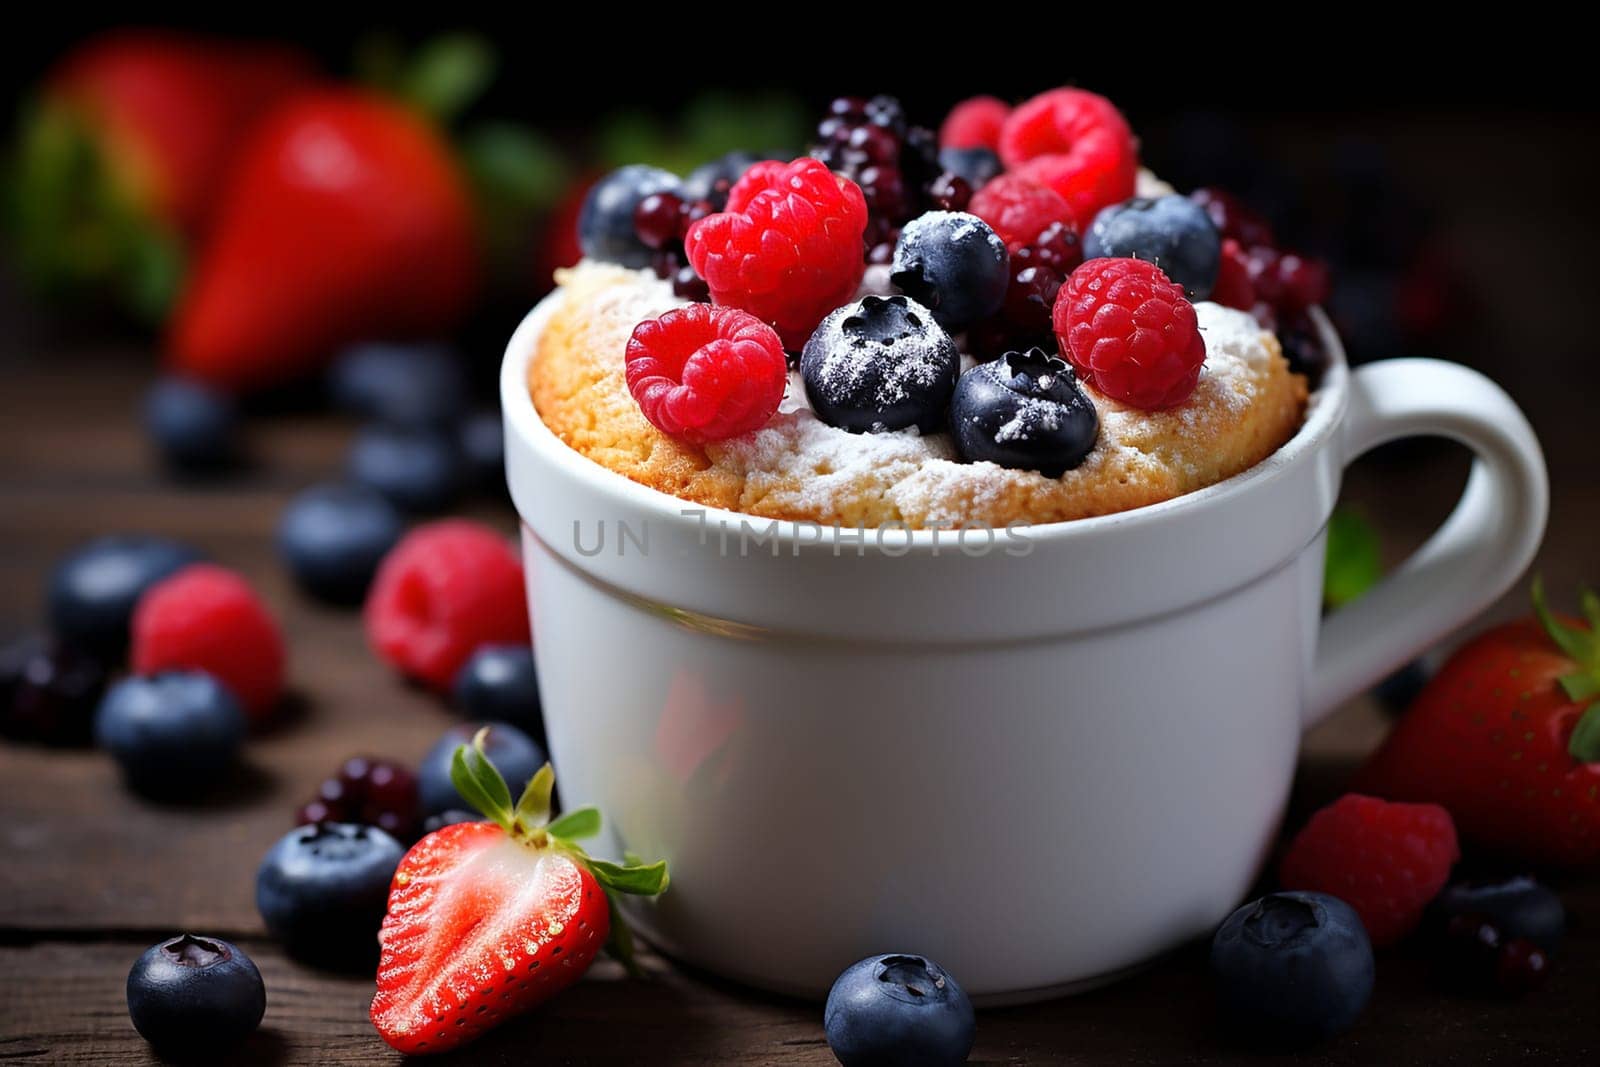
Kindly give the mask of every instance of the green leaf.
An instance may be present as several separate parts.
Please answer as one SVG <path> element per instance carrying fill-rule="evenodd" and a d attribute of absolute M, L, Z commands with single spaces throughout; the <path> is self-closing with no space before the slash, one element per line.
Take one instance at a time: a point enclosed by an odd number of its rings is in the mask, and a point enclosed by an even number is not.
<path fill-rule="evenodd" d="M 1581 605 L 1584 616 L 1588 622 L 1592 633 L 1600 632 L 1600 595 L 1589 589 L 1584 589 L 1581 594 Z"/>
<path fill-rule="evenodd" d="M 552 836 L 568 841 L 581 840 L 595 836 L 600 832 L 602 823 L 600 812 L 596 807 L 588 806 L 566 813 L 549 823 L 546 828 Z"/>
<path fill-rule="evenodd" d="M 608 891 L 633 895 L 653 896 L 665 891 L 669 883 L 666 862 L 662 861 L 647 865 L 621 865 L 604 860 L 590 859 L 587 864 L 597 880 Z"/>
<path fill-rule="evenodd" d="M 737 149 L 760 152 L 771 150 L 795 151 L 806 142 L 808 133 L 807 109 L 795 96 L 787 94 L 733 94 L 725 92 L 708 92 L 694 98 L 684 111 L 682 125 L 684 149 L 700 163 Z"/>
<path fill-rule="evenodd" d="M 610 920 L 610 931 L 605 947 L 607 954 L 619 961 L 630 976 L 637 978 L 643 976 L 635 958 L 634 942 L 630 926 L 621 911 L 616 898 L 608 893 L 606 897 Z"/>
<path fill-rule="evenodd" d="M 418 51 L 401 77 L 399 88 L 401 97 L 440 123 L 448 124 L 479 97 L 493 79 L 497 63 L 494 48 L 483 38 L 473 34 L 451 34 L 432 39 Z"/>
<path fill-rule="evenodd" d="M 127 260 L 121 288 L 125 302 L 143 321 L 159 323 L 175 302 L 185 271 L 186 261 L 181 242 L 172 233 L 153 227 L 129 233 L 127 240 Z"/>
<path fill-rule="evenodd" d="M 566 190 L 570 168 L 564 155 L 549 141 L 534 131 L 510 123 L 492 122 L 474 126 L 461 137 L 459 147 L 466 169 L 481 192 L 525 206 L 542 207 L 553 203 Z"/>
<path fill-rule="evenodd" d="M 1588 707 L 1578 720 L 1569 739 L 1568 750 L 1573 758 L 1585 763 L 1592 763 L 1600 761 L 1600 702 Z"/>
<path fill-rule="evenodd" d="M 1536 576 L 1532 585 L 1532 600 L 1535 612 L 1543 627 L 1551 638 L 1564 653 L 1587 670 L 1593 670 L 1600 666 L 1600 633 L 1569 626 L 1556 617 L 1547 607 L 1541 576 Z"/>
<path fill-rule="evenodd" d="M 1331 516 L 1327 530 L 1324 585 L 1324 603 L 1331 608 L 1340 607 L 1356 599 L 1379 581 L 1382 576 L 1381 544 L 1374 528 L 1359 515 L 1347 509 L 1338 509 Z"/>
<path fill-rule="evenodd" d="M 514 818 L 509 790 L 503 778 L 484 753 L 483 742 L 489 728 L 485 727 L 478 731 L 471 744 L 459 746 L 452 757 L 450 774 L 452 783 L 463 798 L 484 816 L 509 830 Z"/>
<path fill-rule="evenodd" d="M 1591 673 L 1579 671 L 1567 674 L 1558 679 L 1570 700 L 1583 701 L 1600 695 L 1600 678 Z"/>
<path fill-rule="evenodd" d="M 378 33 L 363 38 L 357 45 L 354 66 L 359 80 L 386 94 L 400 99 L 441 124 L 447 124 L 465 110 L 491 82 L 498 62 L 493 48 L 483 37 L 465 33 L 450 34 L 432 38 L 409 56 L 402 42 L 392 33 Z"/>
<path fill-rule="evenodd" d="M 529 781 L 517 804 L 515 815 L 516 821 L 526 826 L 542 826 L 548 819 L 555 778 L 553 768 L 547 761 Z"/>
<path fill-rule="evenodd" d="M 69 299 L 109 295 L 144 322 L 159 325 L 170 308 L 184 271 L 183 240 L 174 227 L 161 217 L 149 190 L 103 133 L 73 107 L 49 99 L 29 104 L 21 115 L 16 149 L 5 162 L 3 215 L 15 259 L 22 275 L 44 295 Z"/>
<path fill-rule="evenodd" d="M 608 165 L 620 166 L 629 163 L 646 163 L 682 173 L 686 159 L 675 149 L 671 135 L 658 119 L 644 112 L 623 112 L 611 116 L 604 121 L 596 136 L 599 158 Z"/>

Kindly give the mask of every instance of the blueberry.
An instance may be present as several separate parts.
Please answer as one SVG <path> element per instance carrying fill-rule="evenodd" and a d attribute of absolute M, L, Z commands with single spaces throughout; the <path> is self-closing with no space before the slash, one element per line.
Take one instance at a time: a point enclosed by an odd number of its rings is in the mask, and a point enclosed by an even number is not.
<path fill-rule="evenodd" d="M 423 828 L 424 834 L 429 834 L 450 825 L 473 822 L 483 821 L 483 816 L 474 812 L 458 809 L 449 809 L 424 819 Z"/>
<path fill-rule="evenodd" d="M 129 638 L 129 623 L 136 602 L 148 587 L 201 558 L 199 553 L 186 545 L 164 538 L 135 535 L 113 535 L 94 540 L 71 553 L 56 565 L 49 583 L 49 612 L 52 629 L 63 641 L 114 664 L 125 655 Z"/>
<path fill-rule="evenodd" d="M 342 970 L 364 969 L 377 961 L 378 951 L 377 935 L 386 910 L 389 886 L 405 850 L 399 842 L 378 827 L 330 822 L 296 828 L 278 841 L 265 856 L 256 875 L 256 905 L 269 932 L 292 956 L 315 965 Z"/>
<path fill-rule="evenodd" d="M 487 645 L 479 648 L 459 671 L 454 682 L 455 706 L 464 716 L 475 719 L 508 722 L 524 730 L 531 736 L 542 741 L 545 734 L 533 652 L 527 645 Z"/>
<path fill-rule="evenodd" d="M 504 492 L 506 484 L 502 419 L 497 412 L 482 412 L 468 417 L 461 424 L 459 430 L 460 443 L 468 474 L 474 484 L 482 488 L 496 488 Z"/>
<path fill-rule="evenodd" d="M 1136 258 L 1155 263 L 1172 281 L 1182 286 L 1191 300 L 1208 299 L 1215 283 L 1220 259 L 1220 236 L 1205 208 L 1183 196 L 1169 195 L 1156 198 L 1136 198 L 1101 209 L 1091 224 L 1083 242 L 1084 259 L 1107 257 Z"/>
<path fill-rule="evenodd" d="M 1071 366 L 1036 347 L 1024 353 L 1008 352 L 995 361 L 980 363 L 961 375 L 951 403 L 950 422 L 957 451 L 966 462 L 989 461 L 1003 467 L 1034 470 L 1052 479 L 1077 466 L 1095 446 L 1099 427 L 1096 409 L 1079 387 Z"/>
<path fill-rule="evenodd" d="M 679 178 L 667 171 L 641 163 L 622 167 L 601 178 L 589 191 L 582 205 L 578 221 L 580 245 L 585 256 L 634 268 L 643 268 L 651 265 L 654 253 L 635 233 L 633 220 L 635 208 L 642 199 L 655 193 L 680 191 Z"/>
<path fill-rule="evenodd" d="M 352 443 L 347 462 L 347 474 L 351 481 L 377 491 L 402 511 L 413 513 L 435 513 L 446 509 L 460 494 L 467 473 L 457 436 L 444 430 L 418 426 L 376 424 L 363 429 Z"/>
<path fill-rule="evenodd" d="M 286 509 L 277 527 L 278 552 L 300 586 L 311 595 L 335 604 L 360 604 L 381 560 L 405 531 L 403 521 L 395 507 L 377 490 L 363 486 L 330 484 L 311 487 L 297 495 Z"/>
<path fill-rule="evenodd" d="M 1274 893 L 1238 908 L 1220 927 L 1211 946 L 1211 968 L 1223 1012 L 1243 1037 L 1263 1043 L 1297 1045 L 1331 1037 L 1348 1029 L 1365 1008 L 1373 988 L 1375 972 L 1372 948 L 1358 915 L 1347 904 L 1326 894 L 1307 892 Z"/>
<path fill-rule="evenodd" d="M 676 193 L 685 201 L 690 202 L 712 198 L 717 181 L 735 184 L 748 168 L 768 157 L 744 150 L 734 150 L 694 168 L 684 179 Z"/>
<path fill-rule="evenodd" d="M 1009 282 L 1009 257 L 1005 244 L 993 230 L 978 217 L 962 212 L 934 211 L 912 220 L 902 230 L 894 252 L 890 279 L 896 287 L 932 311 L 936 321 L 947 330 L 956 330 L 999 311 Z"/>
<path fill-rule="evenodd" d="M 986 147 L 976 146 L 967 148 L 945 147 L 939 151 L 938 161 L 941 168 L 962 177 L 976 190 L 1001 173 L 1004 168 L 995 152 Z"/>
<path fill-rule="evenodd" d="M 184 934 L 153 946 L 141 955 L 129 972 L 126 987 L 129 1014 L 140 1035 L 160 1052 L 182 1056 L 203 1055 L 215 1059 L 221 1050 L 245 1038 L 259 1026 L 266 1007 L 265 986 L 254 961 L 234 945 L 221 939 Z"/>
<path fill-rule="evenodd" d="M 444 425 L 458 420 L 466 409 L 468 389 L 461 353 L 453 347 L 442 343 L 395 344 L 387 343 L 364 343 L 344 350 L 329 371 L 329 386 L 334 402 L 342 409 L 365 418 L 403 425 Z"/>
<path fill-rule="evenodd" d="M 107 671 L 101 661 L 59 641 L 35 635 L 24 638 L 0 650 L 0 735 L 19 740 L 55 745 L 83 745 L 91 741 L 94 713 L 105 687 Z"/>
<path fill-rule="evenodd" d="M 143 413 L 145 428 L 164 460 L 174 469 L 192 472 L 213 471 L 229 467 L 238 457 L 236 437 L 237 420 L 234 402 L 230 396 L 197 382 L 179 378 L 163 378 L 149 388 L 144 396 Z"/>
<path fill-rule="evenodd" d="M 171 672 L 148 677 L 128 677 L 108 690 L 95 716 L 95 740 L 115 758 L 131 788 L 155 797 L 184 798 L 196 796 L 226 777 L 235 764 L 246 729 L 246 719 L 235 697 L 212 676 L 199 672 Z"/>
<path fill-rule="evenodd" d="M 1409 662 L 1380 681 L 1373 689 L 1373 695 L 1383 710 L 1397 716 L 1405 712 L 1427 684 L 1429 680 L 1429 672 L 1422 660 L 1416 659 Z"/>
<path fill-rule="evenodd" d="M 1457 916 L 1475 915 L 1487 917 L 1502 933 L 1504 940 L 1527 939 L 1547 951 L 1555 949 L 1565 930 L 1565 912 L 1559 897 L 1547 887 L 1527 876 L 1515 876 L 1506 879 L 1481 881 L 1471 880 L 1457 882 L 1446 887 L 1436 902 L 1437 911 L 1447 919 Z"/>
<path fill-rule="evenodd" d="M 422 811 L 429 816 L 453 809 L 465 809 L 471 806 L 459 795 L 450 779 L 450 767 L 456 748 L 470 743 L 479 729 L 489 727 L 485 742 L 485 753 L 507 782 L 513 799 L 519 797 L 526 784 L 547 760 L 541 745 L 521 730 L 507 723 L 475 721 L 456 726 L 447 731 L 424 757 L 418 769 L 419 797 Z"/>
<path fill-rule="evenodd" d="M 960 356 L 955 344 L 926 308 L 904 296 L 881 297 L 868 295 L 829 314 L 806 342 L 799 363 L 808 399 L 819 418 L 828 423 L 854 432 L 875 432 L 916 426 L 925 433 L 940 427 L 960 370 Z"/>
<path fill-rule="evenodd" d="M 923 957 L 904 953 L 870 957 L 850 966 L 834 981 L 823 1013 L 828 1044 L 843 1067 L 891 1067 L 895 1065 L 957 1065 L 966 1061 L 976 1036 L 974 1010 L 964 990 L 939 965 Z"/>

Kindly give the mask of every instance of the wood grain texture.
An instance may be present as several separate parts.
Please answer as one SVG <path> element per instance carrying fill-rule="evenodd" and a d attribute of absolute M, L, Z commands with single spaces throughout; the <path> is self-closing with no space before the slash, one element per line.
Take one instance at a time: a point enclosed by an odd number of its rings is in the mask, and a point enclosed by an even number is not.
<path fill-rule="evenodd" d="M 183 537 L 248 576 L 279 615 L 289 636 L 295 711 L 284 723 L 249 744 L 249 774 L 221 800 L 199 808 L 149 805 L 122 790 L 112 765 L 99 754 L 0 745 L 0 1060 L 46 1063 L 143 1064 L 155 1062 L 127 1020 L 123 989 L 127 969 L 146 945 L 183 928 L 233 938 L 256 958 L 269 986 L 265 1027 L 229 1063 L 379 1064 L 397 1062 L 365 1020 L 372 982 L 312 972 L 288 961 L 265 939 L 253 903 L 253 876 L 260 854 L 289 827 L 291 812 L 346 755 L 362 752 L 414 761 L 454 719 L 435 697 L 403 685 L 366 650 L 357 615 L 314 606 L 291 589 L 270 545 L 276 518 L 294 490 L 337 472 L 351 426 L 329 416 L 297 414 L 251 423 L 253 467 L 223 484 L 175 485 L 156 471 L 136 427 L 132 405 L 144 373 L 131 353 L 86 353 L 69 363 L 5 372 L 0 407 L 0 639 L 38 626 L 44 574 L 65 546 L 112 529 L 137 529 Z M 628 982 L 608 963 L 549 1005 L 453 1058 L 462 1063 L 829 1063 L 817 1005 L 775 1000 L 650 957 L 651 981 Z M 1582 924 L 1561 955 L 1552 989 L 1520 1004 L 1442 998 L 1428 984 L 1426 962 L 1412 952 L 1384 956 L 1374 1005 L 1357 1031 L 1296 1061 L 1323 1064 L 1493 1062 L 1589 1063 L 1600 1053 L 1594 1006 L 1600 983 L 1600 887 L 1591 881 L 1563 887 Z M 986 1063 L 1259 1063 L 1262 1058 L 1227 1044 L 1213 1029 L 1202 951 L 1191 948 L 1106 991 L 1026 1008 L 982 1013 L 974 1061 Z M 1354 473 L 1348 494 L 1380 517 L 1399 552 L 1422 538 L 1457 491 L 1465 464 L 1423 452 Z M 1385 720 L 1364 701 L 1346 708 L 1309 737 L 1297 798 L 1299 812 L 1337 791 L 1351 764 L 1381 736 Z M 1561 498 L 1543 564 L 1554 585 L 1593 573 L 1588 531 L 1600 520 L 1600 493 L 1582 488 Z M 510 510 L 488 503 L 474 513 L 511 532 Z M 1518 593 L 1496 610 L 1520 611 Z"/>

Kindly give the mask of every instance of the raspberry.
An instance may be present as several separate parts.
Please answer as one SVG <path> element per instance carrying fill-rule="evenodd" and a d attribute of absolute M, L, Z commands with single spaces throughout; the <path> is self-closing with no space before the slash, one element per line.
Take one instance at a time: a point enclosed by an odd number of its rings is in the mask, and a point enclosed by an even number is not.
<path fill-rule="evenodd" d="M 1348 794 L 1316 813 L 1291 843 L 1280 869 L 1280 880 L 1285 888 L 1324 892 L 1339 897 L 1357 911 L 1374 946 L 1390 945 L 1418 926 L 1425 909 L 1442 888 L 1460 855 L 1454 823 L 1445 808 L 1431 804 L 1392 803 L 1360 794 Z"/>
<path fill-rule="evenodd" d="M 1001 237 L 1010 251 L 1032 244 L 1050 224 L 1061 222 L 1072 224 L 1072 209 L 1065 199 L 1048 187 L 1013 175 L 1001 174 L 987 183 L 973 195 L 967 210 L 982 219 Z"/>
<path fill-rule="evenodd" d="M 479 646 L 494 643 L 529 643 L 530 634 L 521 563 L 503 538 L 487 526 L 464 520 L 444 520 L 417 527 L 401 540 L 380 565 L 363 612 L 369 643 L 378 655 L 402 672 L 442 692 L 447 690 L 459 669 Z"/>
<path fill-rule="evenodd" d="M 749 313 L 737 309 L 696 303 L 641 322 L 634 330 L 626 347 L 626 377 L 629 390 L 650 422 L 664 433 L 696 443 L 725 439 L 762 427 L 776 412 L 787 384 L 787 360 L 778 333 Z"/>
<path fill-rule="evenodd" d="M 1184 298 L 1182 289 L 1153 264 L 1137 259 L 1104 258 L 1089 260 L 1075 270 L 1057 294 L 1051 321 L 1062 352 L 1084 380 L 1107 396 L 1147 411 L 1180 405 L 1192 393 L 1205 360 L 1205 348 L 1193 306 Z"/>
<path fill-rule="evenodd" d="M 688 229 L 685 244 L 690 264 L 709 287 L 713 302 L 746 310 L 775 328 L 788 348 L 799 350 L 823 316 L 852 298 L 864 271 L 863 237 L 869 216 L 861 188 L 852 180 L 834 175 L 822 162 L 806 157 L 787 164 L 773 160 L 751 166 L 729 192 L 726 210 L 699 220 Z"/>
<path fill-rule="evenodd" d="M 1002 127 L 1011 111 L 1005 102 L 991 96 L 977 96 L 956 104 L 949 113 L 940 128 L 938 137 L 940 146 L 946 148 L 960 148 L 983 147 L 993 150 L 998 147 Z"/>
<path fill-rule="evenodd" d="M 1078 230 L 1084 231 L 1100 209 L 1122 201 L 1134 194 L 1138 165 L 1137 143 L 1121 113 L 1104 97 L 1080 89 L 1064 88 L 1042 93 L 1013 110 L 1003 126 L 998 151 L 1008 168 L 1023 177 L 1048 185 L 1069 201 Z"/>
<path fill-rule="evenodd" d="M 143 675 L 175 670 L 197 670 L 209 673 L 228 688 L 254 722 L 269 718 L 279 702 L 284 685 L 285 651 L 277 623 L 241 576 L 224 568 L 204 563 L 191 565 L 150 587 L 139 600 L 132 619 L 131 665 L 134 672 Z"/>
<path fill-rule="evenodd" d="M 1218 272 L 1211 296 L 1212 300 L 1227 307 L 1248 311 L 1256 305 L 1256 291 L 1250 275 L 1249 259 L 1239 242 L 1232 238 L 1226 238 L 1222 241 Z"/>

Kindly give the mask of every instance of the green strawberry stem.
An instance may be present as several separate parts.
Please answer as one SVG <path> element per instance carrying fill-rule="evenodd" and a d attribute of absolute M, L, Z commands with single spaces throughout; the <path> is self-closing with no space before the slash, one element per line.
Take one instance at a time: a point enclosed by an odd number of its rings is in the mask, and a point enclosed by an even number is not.
<path fill-rule="evenodd" d="M 43 100 L 28 105 L 19 125 L 19 142 L 0 175 L 1 214 L 23 276 L 39 291 L 55 298 L 101 293 L 145 324 L 158 324 L 172 306 L 183 274 L 185 254 L 182 238 L 174 228 L 156 217 L 106 152 L 104 142 L 81 115 L 58 102 Z"/>
<path fill-rule="evenodd" d="M 1556 617 L 1547 607 L 1541 577 L 1536 576 L 1532 588 L 1532 600 L 1537 617 L 1552 640 L 1576 664 L 1576 669 L 1560 677 L 1559 682 L 1570 700 L 1577 702 L 1600 697 L 1600 597 L 1590 590 L 1583 590 L 1580 602 L 1588 628 L 1571 626 Z M 1600 761 L 1600 701 L 1595 701 L 1582 713 L 1568 741 L 1568 752 L 1576 759 L 1585 763 Z"/>
<path fill-rule="evenodd" d="M 578 808 L 550 821 L 550 805 L 555 779 L 553 768 L 547 762 L 529 782 L 514 807 L 506 781 L 484 752 L 488 727 L 479 730 L 469 745 L 458 746 L 451 760 L 451 780 L 460 794 L 488 819 L 498 824 L 513 838 L 535 848 L 558 848 L 588 869 L 607 895 L 611 921 L 606 951 L 621 962 L 631 975 L 641 974 L 634 959 L 632 934 L 617 904 L 617 894 L 656 896 L 667 889 L 669 881 L 665 860 L 648 865 L 629 853 L 622 864 L 591 857 L 576 841 L 597 835 L 602 827 L 600 811 L 592 807 Z"/>

